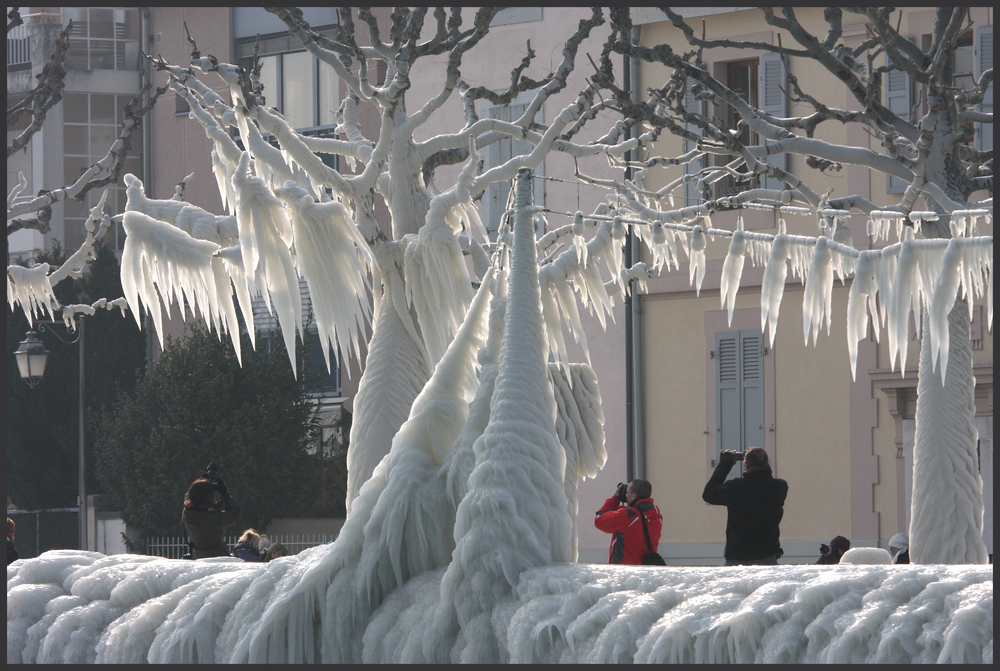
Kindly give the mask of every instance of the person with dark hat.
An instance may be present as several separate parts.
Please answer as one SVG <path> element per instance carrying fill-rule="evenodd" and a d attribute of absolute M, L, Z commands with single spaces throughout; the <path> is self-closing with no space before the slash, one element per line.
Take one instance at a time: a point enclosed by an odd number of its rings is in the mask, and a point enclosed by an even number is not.
<path fill-rule="evenodd" d="M 827 565 L 830 564 L 839 564 L 842 556 L 851 547 L 851 543 L 846 537 L 838 535 L 831 540 L 829 545 L 823 543 L 820 547 L 821 557 L 814 563 Z"/>
<path fill-rule="evenodd" d="M 787 496 L 788 484 L 782 479 L 773 477 L 766 452 L 761 447 L 749 447 L 745 453 L 722 451 L 718 464 L 703 491 L 703 501 L 713 505 L 726 505 L 728 514 L 724 555 L 726 566 L 741 565 L 774 565 L 782 554 L 779 537 L 779 524 L 783 516 L 783 505 Z M 725 480 L 739 457 L 744 460 L 744 476 Z"/>

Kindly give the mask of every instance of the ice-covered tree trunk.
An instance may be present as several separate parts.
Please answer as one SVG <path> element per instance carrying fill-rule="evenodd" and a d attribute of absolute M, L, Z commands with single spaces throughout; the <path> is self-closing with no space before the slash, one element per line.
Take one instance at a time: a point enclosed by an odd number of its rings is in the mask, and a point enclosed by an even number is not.
<path fill-rule="evenodd" d="M 423 350 L 407 331 L 393 300 L 393 288 L 389 283 L 402 281 L 391 266 L 385 269 L 386 288 L 375 319 L 365 367 L 354 403 L 354 415 L 347 458 L 348 475 L 346 503 L 348 513 L 361 487 L 371 476 L 374 469 L 390 449 L 393 437 L 409 415 L 411 405 L 430 375 Z"/>
<path fill-rule="evenodd" d="M 569 562 L 572 552 L 571 525 L 562 482 L 566 458 L 555 434 L 555 402 L 546 367 L 547 341 L 540 310 L 540 294 L 531 214 L 527 212 L 531 193 L 530 171 L 523 169 L 518 173 L 514 241 L 499 370 L 492 402 L 489 425 L 473 447 L 477 462 L 469 478 L 469 491 L 458 507 L 455 529 L 456 549 L 441 586 L 442 611 L 438 625 L 448 631 L 457 625 L 460 629 L 449 659 L 454 662 L 502 660 L 506 653 L 499 641 L 493 620 L 497 605 L 512 596 L 519 577 L 525 569 L 555 562 Z"/>
<path fill-rule="evenodd" d="M 968 303 L 959 297 L 948 317 L 950 340 L 947 374 L 943 383 L 940 370 L 933 366 L 927 314 L 922 321 L 924 325 L 919 367 L 909 540 L 911 562 L 922 564 L 940 563 L 945 564 L 987 563 L 988 555 L 982 539 L 983 511 L 982 481 L 978 471 L 977 445 L 978 433 L 974 425 L 975 407 Z"/>

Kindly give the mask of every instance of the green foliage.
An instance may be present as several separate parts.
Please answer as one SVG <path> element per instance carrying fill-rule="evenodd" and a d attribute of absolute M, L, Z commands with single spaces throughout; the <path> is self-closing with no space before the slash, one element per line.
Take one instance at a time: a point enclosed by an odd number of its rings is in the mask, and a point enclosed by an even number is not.
<path fill-rule="evenodd" d="M 241 368 L 228 340 L 223 341 L 200 326 L 192 326 L 181 341 L 169 340 L 150 376 L 139 383 L 133 393 L 121 394 L 113 410 L 104 414 L 97 439 L 97 475 L 106 493 L 128 524 L 147 534 L 177 534 L 180 530 L 180 513 L 186 489 L 211 461 L 219 464 L 222 478 L 241 505 L 243 526 L 265 529 L 271 519 L 298 513 L 317 492 L 320 469 L 318 458 L 306 452 L 312 407 L 302 384 L 294 379 L 285 352 L 277 348 L 270 354 L 254 353 L 244 335 L 244 362 Z"/>
<path fill-rule="evenodd" d="M 61 322 L 42 331 L 36 320 L 35 331 L 51 353 L 44 378 L 35 389 L 30 389 L 19 376 L 13 353 L 30 328 L 22 310 L 20 306 L 7 312 L 7 490 L 9 500 L 19 508 L 31 510 L 75 506 L 78 490 L 78 435 L 79 345 L 60 342 L 56 334 L 68 340 L 76 337 L 76 333 L 67 333 Z M 85 442 L 88 467 L 93 464 L 94 419 L 113 402 L 119 390 L 132 390 L 145 369 L 146 340 L 130 314 L 98 309 L 95 315 L 85 317 Z M 99 243 L 87 273 L 81 279 L 67 279 L 54 287 L 57 298 L 62 304 L 91 303 L 100 298 L 114 299 L 122 295 L 119 266 L 115 253 Z M 40 256 L 37 262 L 47 262 L 55 268 L 69 256 L 57 244 L 52 251 Z M 87 493 L 95 493 L 97 481 L 89 467 Z"/>

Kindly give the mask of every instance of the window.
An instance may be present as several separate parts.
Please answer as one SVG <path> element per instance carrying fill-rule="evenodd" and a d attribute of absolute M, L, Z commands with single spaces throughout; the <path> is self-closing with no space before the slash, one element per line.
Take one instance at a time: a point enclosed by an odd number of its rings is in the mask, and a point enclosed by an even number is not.
<path fill-rule="evenodd" d="M 745 101 L 752 104 L 758 97 L 758 58 L 724 63 L 725 78 L 723 83 Z M 738 182 L 731 176 L 727 176 L 715 183 L 715 198 L 732 196 L 760 185 L 760 180 L 756 176 L 749 180 Z M 723 128 L 735 129 L 742 117 L 732 106 L 724 104 L 720 121 Z M 758 135 L 745 126 L 738 139 L 745 146 L 756 145 L 759 141 Z M 732 157 L 723 155 L 716 157 L 716 165 L 724 165 L 731 161 Z"/>
<path fill-rule="evenodd" d="M 725 450 L 744 451 L 750 446 L 765 446 L 763 340 L 761 330 L 751 330 L 717 332 L 714 354 L 716 364 L 716 397 L 717 455 Z"/>
<path fill-rule="evenodd" d="M 507 208 L 508 199 L 511 192 L 512 180 L 491 184 L 483 195 L 482 208 L 483 222 L 491 241 L 495 241 L 502 217 Z M 513 157 L 530 153 L 534 147 L 529 141 L 506 137 L 485 148 L 483 170 L 485 171 L 502 164 Z M 534 92 L 522 92 L 508 106 L 497 106 L 483 101 L 482 117 L 510 122 L 517 121 L 526 111 L 529 103 L 534 96 Z M 541 178 L 544 174 L 544 161 L 533 170 L 534 180 L 533 201 L 535 205 L 544 205 L 544 182 Z M 540 223 L 536 223 L 536 235 L 540 236 L 545 233 Z M 534 121 L 541 121 L 542 113 L 540 109 Z"/>
<path fill-rule="evenodd" d="M 64 113 L 63 140 L 63 180 L 66 185 L 74 184 L 90 166 L 105 156 L 120 133 L 125 107 L 131 99 L 130 95 L 65 93 L 63 97 Z M 112 216 L 125 210 L 125 188 L 119 180 L 105 187 L 90 190 L 82 202 L 71 199 L 63 200 L 65 227 L 64 245 L 71 250 L 83 243 L 86 235 L 84 224 L 92 208 L 98 204 L 104 190 L 108 191 L 104 209 Z M 141 176 L 141 158 L 134 148 L 125 159 L 122 174 L 130 173 Z M 112 242 L 115 250 L 122 251 L 125 237 L 120 224 L 116 224 L 113 231 L 109 231 L 104 240 Z"/>
<path fill-rule="evenodd" d="M 66 53 L 65 66 L 68 70 L 139 70 L 139 15 L 136 9 L 81 7 L 63 7 L 63 22 L 74 21 L 70 36 L 70 47 Z"/>

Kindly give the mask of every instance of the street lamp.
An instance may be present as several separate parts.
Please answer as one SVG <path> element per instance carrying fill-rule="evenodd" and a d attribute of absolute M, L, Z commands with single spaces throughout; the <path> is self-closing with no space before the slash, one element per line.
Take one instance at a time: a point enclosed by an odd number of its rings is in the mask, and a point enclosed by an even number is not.
<path fill-rule="evenodd" d="M 84 315 L 80 313 L 77 317 L 78 325 L 76 338 L 68 340 L 46 326 L 61 323 L 53 321 L 37 321 L 39 331 L 49 331 L 65 344 L 79 343 L 79 407 L 78 411 L 79 419 L 79 477 L 78 482 L 79 494 L 79 543 L 81 549 L 87 550 L 86 492 L 85 467 L 84 413 L 85 401 L 85 377 L 84 340 L 85 324 Z M 42 379 L 48 358 L 50 354 L 33 329 L 29 330 L 25 338 L 14 353 L 18 366 L 20 375 L 31 388 L 35 388 Z"/>

